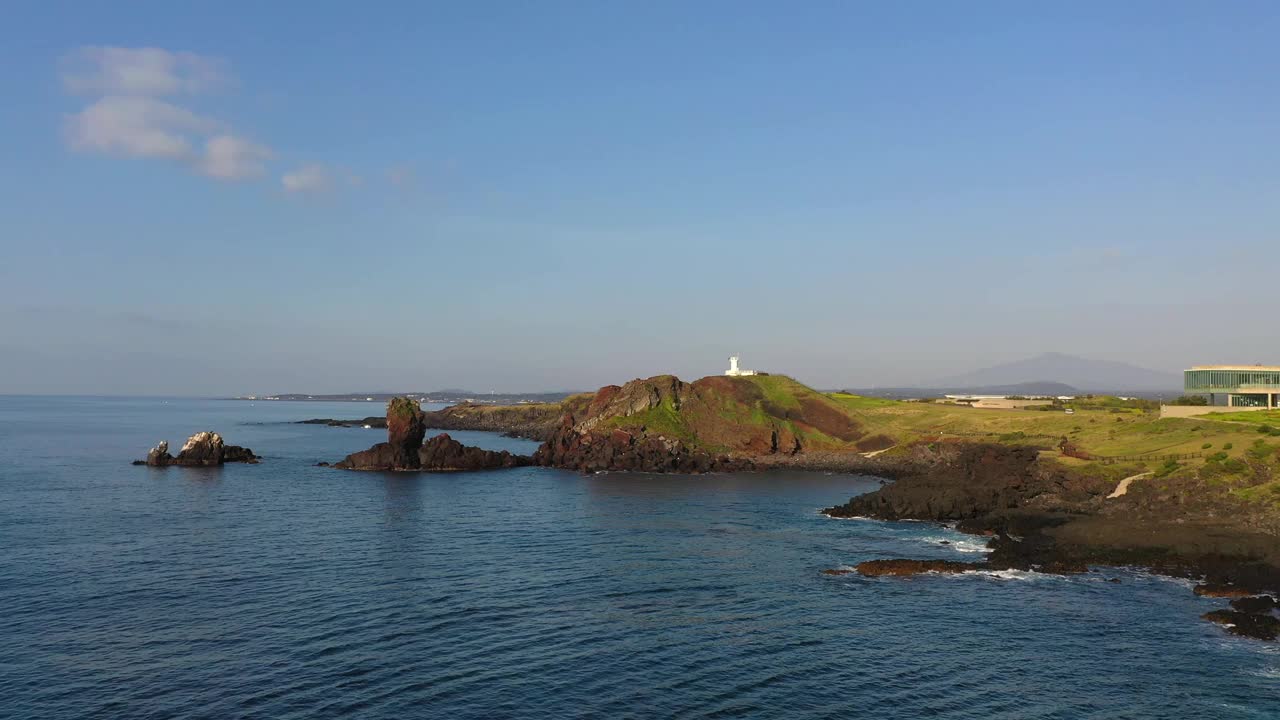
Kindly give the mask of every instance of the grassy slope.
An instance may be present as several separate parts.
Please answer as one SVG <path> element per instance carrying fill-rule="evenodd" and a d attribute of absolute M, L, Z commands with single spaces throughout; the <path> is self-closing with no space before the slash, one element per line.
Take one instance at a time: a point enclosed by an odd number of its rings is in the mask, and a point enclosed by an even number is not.
<path fill-rule="evenodd" d="M 853 450 L 853 443 L 823 431 L 832 424 L 822 422 L 819 416 L 835 417 L 845 424 L 851 417 L 831 398 L 786 376 L 771 375 L 734 378 L 705 378 L 695 383 L 696 398 L 688 400 L 678 411 L 670 398 L 666 398 L 659 406 L 637 414 L 610 419 L 608 426 L 632 430 L 642 427 L 649 433 L 680 439 L 710 452 L 731 452 L 752 441 L 759 449 L 777 429 L 784 437 L 789 434 L 799 438 L 803 447 L 812 450 Z"/>
<path fill-rule="evenodd" d="M 887 433 L 901 442 L 953 438 L 1009 444 L 1032 444 L 1051 447 L 1041 456 L 1106 478 L 1151 471 L 1157 475 L 1147 481 L 1168 487 L 1189 486 L 1201 482 L 1252 502 L 1268 505 L 1280 512 L 1280 478 L 1280 446 L 1270 433 L 1261 432 L 1267 413 L 1239 413 L 1224 417 L 1158 418 L 1158 414 L 1108 409 L 1078 410 L 1073 414 L 1031 410 L 977 409 L 956 405 L 897 402 L 834 393 L 833 398 L 874 431 Z M 1113 465 L 1063 456 L 1056 446 L 1062 436 L 1093 456 L 1204 455 L 1172 463 L 1159 459 L 1125 460 Z M 1246 422 L 1233 422 L 1239 414 Z"/>

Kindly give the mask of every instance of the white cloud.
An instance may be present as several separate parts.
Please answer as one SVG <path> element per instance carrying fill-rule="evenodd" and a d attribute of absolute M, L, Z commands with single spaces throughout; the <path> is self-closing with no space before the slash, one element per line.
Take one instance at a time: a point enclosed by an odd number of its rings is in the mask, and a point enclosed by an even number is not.
<path fill-rule="evenodd" d="M 129 157 L 164 159 L 179 162 L 200 174 L 219 180 L 244 180 L 266 174 L 265 162 L 272 157 L 272 151 L 229 131 L 224 124 L 159 97 L 199 93 L 227 81 L 217 60 L 185 52 L 173 52 L 157 48 L 83 47 L 64 59 L 63 82 L 69 92 L 102 95 L 97 101 L 67 118 L 64 130 L 67 142 L 73 150 Z"/>
<path fill-rule="evenodd" d="M 82 110 L 67 116 L 63 129 L 67 145 L 75 151 L 125 157 L 169 160 L 204 176 L 228 182 L 263 177 L 274 154 L 269 147 L 251 141 L 224 123 L 176 103 L 175 96 L 197 95 L 232 82 L 219 60 L 198 54 L 148 47 L 83 46 L 62 59 L 61 80 L 69 93 L 94 97 Z M 322 193 L 340 184 L 359 187 L 364 180 L 349 171 L 330 169 L 320 164 L 308 164 L 282 176 L 283 187 L 289 193 Z"/>
<path fill-rule="evenodd" d="M 198 161 L 196 165 L 197 170 L 206 176 L 223 180 L 237 180 L 263 176 L 266 172 L 265 161 L 273 157 L 270 149 L 253 143 L 243 138 L 231 135 L 219 135 L 206 140 L 204 154 Z"/>
<path fill-rule="evenodd" d="M 174 52 L 158 48 L 131 48 L 100 46 L 81 47 L 63 59 L 62 81 L 71 93 L 113 95 L 123 94 L 154 96 L 196 93 L 228 83 L 228 78 L 223 72 L 219 60 L 187 52 Z"/>
<path fill-rule="evenodd" d="M 308 164 L 282 176 L 282 186 L 286 192 L 295 193 L 318 193 L 327 191 L 333 186 L 333 176 L 326 168 L 318 164 Z"/>
<path fill-rule="evenodd" d="M 217 123 L 183 108 L 156 99 L 144 97 L 108 96 L 99 100 L 80 112 L 68 117 L 65 128 L 67 141 L 73 149 L 133 157 L 185 159 L 192 155 L 191 135 L 211 132 L 217 127 Z"/>

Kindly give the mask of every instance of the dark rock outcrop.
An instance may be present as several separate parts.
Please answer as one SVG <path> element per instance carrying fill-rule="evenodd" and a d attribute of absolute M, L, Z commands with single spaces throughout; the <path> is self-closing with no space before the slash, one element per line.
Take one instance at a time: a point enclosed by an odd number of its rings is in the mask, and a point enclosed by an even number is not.
<path fill-rule="evenodd" d="M 1193 591 L 1197 596 L 1220 598 L 1247 598 L 1254 594 L 1249 589 L 1232 585 L 1213 583 L 1204 583 L 1194 587 Z"/>
<path fill-rule="evenodd" d="M 1244 612 L 1237 610 L 1228 610 L 1224 609 L 1209 612 L 1202 615 L 1203 619 L 1223 625 L 1232 634 L 1263 640 L 1274 641 L 1280 634 L 1280 619 L 1270 614 Z"/>
<path fill-rule="evenodd" d="M 260 458 L 247 448 L 225 444 L 223 439 L 218 433 L 203 431 L 190 436 L 176 457 L 170 455 L 167 441 L 162 441 L 149 452 L 146 460 L 134 461 L 133 465 L 144 465 L 160 467 L 167 466 L 210 467 L 220 466 L 228 462 L 258 463 Z"/>
<path fill-rule="evenodd" d="M 417 402 L 406 398 L 394 398 L 389 402 L 387 415 L 388 441 L 377 444 L 366 450 L 349 455 L 331 466 L 340 469 L 382 471 L 424 471 L 435 472 L 468 471 L 516 467 L 531 464 L 531 459 L 526 456 L 514 455 L 506 451 L 497 452 L 466 446 L 443 433 L 424 442 L 425 431 L 424 414 Z"/>
<path fill-rule="evenodd" d="M 1261 595 L 1263 596 L 1252 596 L 1234 599 L 1229 603 L 1233 609 L 1243 612 L 1256 613 L 1265 613 L 1280 607 L 1280 604 L 1271 596 Z"/>
<path fill-rule="evenodd" d="M 332 427 L 365 427 L 383 429 L 387 428 L 387 421 L 385 417 L 374 416 L 361 419 L 347 420 L 327 418 L 316 418 L 299 421 L 295 424 L 305 424 L 324 425 Z"/>
<path fill-rule="evenodd" d="M 921 451 L 914 476 L 886 486 L 875 492 L 853 498 L 848 503 L 823 511 L 834 517 L 872 517 L 889 520 L 906 519 L 957 521 L 978 517 L 994 511 L 1018 508 L 1031 498 L 1055 487 L 1052 479 L 1038 476 L 1034 467 L 1038 454 L 1037 449 L 990 444 L 943 444 L 931 451 Z"/>
<path fill-rule="evenodd" d="M 905 576 L 932 572 L 941 573 L 959 573 L 987 568 L 986 563 L 975 563 L 945 560 L 917 559 L 887 559 L 867 561 L 858 564 L 855 569 L 859 574 L 870 577 L 885 576 Z"/>
<path fill-rule="evenodd" d="M 420 469 L 432 471 L 468 471 L 526 466 L 533 461 L 527 456 L 515 455 L 507 451 L 491 451 L 465 445 L 442 433 L 427 440 L 419 450 Z"/>

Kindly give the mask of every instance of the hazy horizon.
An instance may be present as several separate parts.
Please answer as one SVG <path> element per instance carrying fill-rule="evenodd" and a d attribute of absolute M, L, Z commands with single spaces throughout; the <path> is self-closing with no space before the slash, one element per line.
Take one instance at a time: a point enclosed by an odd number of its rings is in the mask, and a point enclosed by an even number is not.
<path fill-rule="evenodd" d="M 1280 6 L 1270 3 L 1115 3 L 886 6 L 653 3 L 635 7 L 569 3 L 479 6 L 384 5 L 352 13 L 317 6 L 132 4 L 124 6 L 18 2 L 0 32 L 0 78 L 8 92 L 0 124 L 9 145 L 0 191 L 6 199 L 0 270 L 0 394 L 212 395 L 452 388 L 514 392 L 585 389 L 666 372 L 689 379 L 722 372 L 727 354 L 818 387 L 911 386 L 1053 350 L 1175 373 L 1195 363 L 1280 363 L 1280 336 L 1263 325 L 1275 298 L 1273 257 L 1280 225 L 1277 67 Z"/>

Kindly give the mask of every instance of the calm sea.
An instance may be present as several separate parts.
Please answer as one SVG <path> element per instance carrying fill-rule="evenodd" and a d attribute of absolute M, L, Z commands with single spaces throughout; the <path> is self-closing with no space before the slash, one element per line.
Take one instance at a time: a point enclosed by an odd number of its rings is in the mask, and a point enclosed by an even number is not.
<path fill-rule="evenodd" d="M 891 579 L 822 576 L 819 571 L 880 557 L 915 556 L 973 559 L 979 551 L 971 538 L 929 524 L 824 520 L 816 510 L 878 486 L 870 477 L 786 473 L 722 476 L 581 475 L 539 468 L 463 475 L 359 474 L 314 467 L 384 438 L 382 431 L 287 424 L 308 417 L 361 417 L 379 412 L 379 405 L 194 400 L 0 397 L 0 717 L 7 718 L 925 718 L 1280 718 L 1280 647 L 1228 637 L 1197 616 L 1222 602 L 1196 598 L 1185 583 L 1119 570 L 1067 578 L 1018 573 Z M 177 447 L 191 431 L 211 429 L 266 456 L 261 465 L 207 470 L 131 467 L 161 438 Z M 526 452 L 533 444 L 483 433 L 454 433 L 463 442 Z"/>

